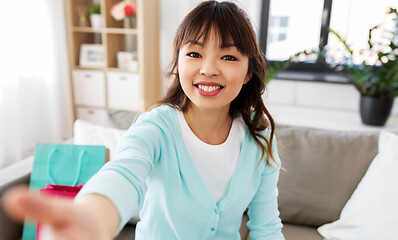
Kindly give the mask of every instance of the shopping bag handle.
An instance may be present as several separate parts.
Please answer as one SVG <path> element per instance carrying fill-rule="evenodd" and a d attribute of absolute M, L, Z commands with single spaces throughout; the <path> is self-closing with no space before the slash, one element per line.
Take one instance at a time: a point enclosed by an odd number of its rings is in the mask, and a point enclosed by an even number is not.
<path fill-rule="evenodd" d="M 52 183 L 52 184 L 56 184 L 56 183 L 51 173 L 51 166 L 52 161 L 51 161 L 53 157 L 58 150 L 59 149 L 55 148 L 50 152 L 48 159 L 47 169 L 48 175 Z M 77 173 L 72 185 L 70 186 L 76 186 L 81 172 L 82 160 L 85 155 L 87 152 L 88 151 L 84 150 L 80 153 L 78 160 L 78 164 Z"/>

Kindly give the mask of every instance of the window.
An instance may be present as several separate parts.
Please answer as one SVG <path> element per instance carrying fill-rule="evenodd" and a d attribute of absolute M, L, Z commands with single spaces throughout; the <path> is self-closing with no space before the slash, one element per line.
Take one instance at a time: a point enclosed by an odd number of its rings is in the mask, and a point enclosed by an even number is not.
<path fill-rule="evenodd" d="M 361 49 L 367 48 L 368 35 L 369 29 L 381 23 L 382 29 L 373 31 L 372 38 L 375 43 L 383 40 L 382 32 L 385 30 L 391 29 L 393 23 L 392 19 L 387 17 L 386 13 L 390 7 L 398 8 L 398 0 L 378 0 L 376 5 L 374 0 L 333 0 L 331 12 L 330 28 L 334 30 L 344 37 L 350 45 L 354 52 L 354 60 L 356 60 L 355 64 L 358 64 L 365 60 L 363 55 L 361 56 L 358 54 Z M 338 56 L 342 45 L 338 41 L 336 37 L 329 34 L 328 43 L 333 50 L 332 54 Z M 372 56 L 373 59 L 365 59 L 370 64 L 374 64 L 376 60 L 376 56 Z"/>
<path fill-rule="evenodd" d="M 268 59 L 277 60 L 285 60 L 296 53 L 308 49 L 318 48 L 319 40 L 320 21 L 322 13 L 323 2 L 318 0 L 307 0 L 309 4 L 303 4 L 302 1 L 290 0 L 269 0 L 269 10 L 270 8 L 269 16 L 268 33 L 266 49 L 267 50 L 266 55 Z M 299 8 L 303 11 L 298 11 Z M 307 7 L 311 5 L 313 7 Z"/>
<path fill-rule="evenodd" d="M 390 7 L 398 8 L 398 0 L 305 0 L 301 1 L 293 0 L 263 0 L 260 33 L 260 44 L 269 62 L 285 60 L 296 53 L 305 50 L 317 50 L 327 45 L 328 54 L 332 55 L 336 59 L 342 57 L 343 47 L 335 36 L 328 32 L 330 27 L 341 35 L 353 49 L 356 54 L 362 49 L 367 47 L 368 33 L 369 29 L 374 26 L 380 24 L 387 27 L 392 23 L 391 19 L 386 18 L 386 13 Z M 322 73 L 330 73 L 331 71 L 327 67 L 316 62 L 316 58 L 311 59 L 305 58 L 303 62 L 294 66 L 289 68 L 290 71 L 307 71 L 306 76 L 309 72 Z M 382 38 L 375 33 L 372 39 L 376 40 Z M 357 58 L 357 63 L 362 61 L 359 57 L 353 56 Z M 371 65 L 373 59 L 367 59 Z"/>
<path fill-rule="evenodd" d="M 271 44 L 278 42 L 285 41 L 286 39 L 288 28 L 288 18 L 290 17 L 284 16 L 272 16 L 271 19 L 270 25 L 268 31 L 270 36 L 268 42 Z"/>

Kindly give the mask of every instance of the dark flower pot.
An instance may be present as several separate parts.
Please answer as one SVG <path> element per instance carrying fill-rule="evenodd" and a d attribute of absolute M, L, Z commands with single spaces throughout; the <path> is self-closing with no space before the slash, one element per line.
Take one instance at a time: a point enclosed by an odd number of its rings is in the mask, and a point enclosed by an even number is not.
<path fill-rule="evenodd" d="M 393 104 L 393 98 L 391 99 L 381 99 L 368 96 L 365 96 L 361 95 L 360 104 L 360 111 L 361 119 L 364 124 L 376 126 L 384 126 L 387 120 L 390 115 Z"/>

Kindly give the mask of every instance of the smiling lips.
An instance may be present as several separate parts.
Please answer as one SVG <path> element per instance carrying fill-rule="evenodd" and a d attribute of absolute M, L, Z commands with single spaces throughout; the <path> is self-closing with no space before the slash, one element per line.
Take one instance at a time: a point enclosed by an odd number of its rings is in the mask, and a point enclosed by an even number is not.
<path fill-rule="evenodd" d="M 203 96 L 215 96 L 221 92 L 221 91 L 224 87 L 216 83 L 209 83 L 205 82 L 207 83 L 198 83 L 194 85 L 199 94 Z"/>

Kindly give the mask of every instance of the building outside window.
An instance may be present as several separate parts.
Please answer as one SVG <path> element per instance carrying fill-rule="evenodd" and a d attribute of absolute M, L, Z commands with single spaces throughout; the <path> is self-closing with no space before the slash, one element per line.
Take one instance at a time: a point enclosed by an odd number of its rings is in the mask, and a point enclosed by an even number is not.
<path fill-rule="evenodd" d="M 277 42 L 285 41 L 286 39 L 287 34 L 288 30 L 288 21 L 289 17 L 285 16 L 272 16 L 271 19 L 268 31 L 269 33 L 269 37 L 268 42 L 271 44 Z"/>

